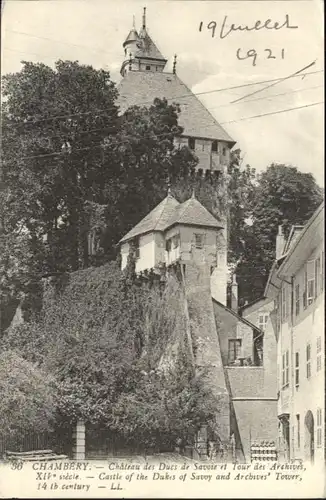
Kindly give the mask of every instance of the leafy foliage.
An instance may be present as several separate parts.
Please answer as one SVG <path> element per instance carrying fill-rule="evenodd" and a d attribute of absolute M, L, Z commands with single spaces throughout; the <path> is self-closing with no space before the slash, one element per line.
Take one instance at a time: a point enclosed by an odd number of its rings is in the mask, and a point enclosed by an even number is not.
<path fill-rule="evenodd" d="M 113 408 L 110 424 L 110 428 L 123 436 L 124 440 L 135 445 L 140 442 L 147 448 L 155 448 L 173 450 L 177 443 L 191 444 L 196 434 L 203 425 L 215 424 L 218 403 L 205 388 L 202 383 L 201 379 L 189 378 L 182 376 L 177 377 L 168 373 L 158 373 L 153 371 L 139 381 L 135 391 L 121 394 Z"/>
<path fill-rule="evenodd" d="M 305 224 L 323 200 L 323 192 L 318 186 L 312 174 L 299 172 L 296 167 L 272 164 L 266 171 L 256 178 L 255 187 L 253 195 L 249 200 L 247 213 L 251 218 L 253 224 L 244 226 L 243 237 L 245 244 L 239 256 L 240 261 L 237 270 L 240 296 L 250 301 L 262 296 L 269 270 L 275 258 L 275 251 L 276 237 L 279 225 L 283 226 L 286 235 L 288 235 L 292 225 L 301 225 Z"/>
<path fill-rule="evenodd" d="M 0 436 L 12 436 L 23 432 L 32 430 L 39 432 L 51 429 L 51 424 L 53 420 L 55 407 L 52 395 L 53 390 L 51 377 L 31 363 L 25 360 L 13 351 L 5 351 L 0 353 L 0 390 L 1 394 L 0 413 Z"/>
<path fill-rule="evenodd" d="M 178 282 L 171 276 L 167 283 L 161 285 L 134 279 L 120 271 L 116 264 L 112 263 L 103 266 L 80 271 L 55 279 L 48 280 L 44 292 L 44 305 L 42 313 L 33 321 L 9 330 L 3 340 L 2 347 L 16 350 L 30 363 L 36 363 L 47 373 L 53 376 L 53 393 L 57 422 L 71 422 L 82 419 L 91 424 L 104 424 L 130 442 L 139 439 L 139 433 L 142 428 L 144 443 L 149 446 L 156 440 L 156 445 L 165 446 L 178 436 L 186 439 L 205 419 L 209 419 L 213 404 L 207 394 L 193 378 L 193 371 L 187 348 L 186 326 L 183 311 L 183 293 Z M 175 347 L 176 356 L 170 357 L 174 361 L 167 366 L 164 362 L 164 355 L 169 345 Z M 146 405 L 151 405 L 152 413 L 142 412 Z M 123 412 L 131 417 L 128 426 Z M 166 408 L 166 414 L 160 416 L 162 408 Z"/>

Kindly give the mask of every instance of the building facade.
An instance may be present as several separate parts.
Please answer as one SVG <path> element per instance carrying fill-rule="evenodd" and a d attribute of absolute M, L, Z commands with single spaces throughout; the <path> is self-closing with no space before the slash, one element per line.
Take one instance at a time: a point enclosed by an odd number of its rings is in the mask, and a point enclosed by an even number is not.
<path fill-rule="evenodd" d="M 266 297 L 263 297 L 252 302 L 244 305 L 239 310 L 240 315 L 244 318 L 248 320 L 260 329 L 263 333 L 266 331 L 267 324 L 269 320 L 271 311 L 273 311 L 274 307 L 273 300 Z"/>
<path fill-rule="evenodd" d="M 314 462 L 319 462 L 325 460 L 325 389 L 324 376 L 325 364 L 324 295 L 324 204 L 322 204 L 304 227 L 294 227 L 286 241 L 280 228 L 277 240 L 277 257 L 270 274 L 265 293 L 274 302 L 273 321 L 269 326 L 273 328 L 277 342 L 277 361 L 279 448 L 280 455 L 284 460 L 297 459 Z"/>
<path fill-rule="evenodd" d="M 135 263 L 135 271 L 139 273 L 146 270 L 169 266 L 177 262 L 185 264 L 193 260 L 204 262 L 209 266 L 211 287 L 213 297 L 226 305 L 228 272 L 226 254 L 227 245 L 222 224 L 195 198 L 195 194 L 189 199 L 183 203 L 179 203 L 169 191 L 166 198 L 120 240 L 121 264 L 122 270 L 126 267 L 129 255 L 133 256 Z"/>
<path fill-rule="evenodd" d="M 147 31 L 146 16 L 145 8 L 142 20 L 142 27 L 139 34 L 134 25 L 123 44 L 124 56 L 120 72 L 122 79 L 118 87 L 119 93 L 118 104 L 122 113 L 131 105 L 146 106 L 151 106 L 155 98 L 167 99 L 169 104 L 176 103 L 180 106 L 179 125 L 184 128 L 182 136 L 175 139 L 176 145 L 189 147 L 197 157 L 199 161 L 197 168 L 204 171 L 208 170 L 212 171 L 223 172 L 228 164 L 230 157 L 230 149 L 234 146 L 235 142 L 199 100 L 177 75 L 175 58 L 172 73 L 164 71 L 167 61 L 149 35 Z"/>

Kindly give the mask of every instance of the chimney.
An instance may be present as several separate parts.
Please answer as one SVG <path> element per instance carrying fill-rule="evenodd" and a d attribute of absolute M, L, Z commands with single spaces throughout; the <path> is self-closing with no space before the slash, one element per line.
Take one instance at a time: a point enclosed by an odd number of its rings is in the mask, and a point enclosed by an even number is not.
<path fill-rule="evenodd" d="M 276 259 L 278 259 L 282 256 L 285 244 L 285 239 L 283 231 L 282 225 L 279 225 L 278 229 L 278 233 L 276 239 Z"/>
<path fill-rule="evenodd" d="M 237 312 L 238 312 L 238 285 L 236 279 L 236 274 L 233 274 L 232 282 L 231 287 L 231 309 Z"/>

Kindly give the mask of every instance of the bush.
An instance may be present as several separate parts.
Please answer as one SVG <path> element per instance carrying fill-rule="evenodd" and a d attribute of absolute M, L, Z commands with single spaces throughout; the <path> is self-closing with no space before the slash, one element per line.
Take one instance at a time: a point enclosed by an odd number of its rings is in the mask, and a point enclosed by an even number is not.
<path fill-rule="evenodd" d="M 4 436 L 15 435 L 28 431 L 40 432 L 50 430 L 54 412 L 54 407 L 52 393 L 52 379 L 33 364 L 23 359 L 12 351 L 3 351 L 0 355 L 0 392 L 1 396 L 0 407 L 0 435 Z"/>

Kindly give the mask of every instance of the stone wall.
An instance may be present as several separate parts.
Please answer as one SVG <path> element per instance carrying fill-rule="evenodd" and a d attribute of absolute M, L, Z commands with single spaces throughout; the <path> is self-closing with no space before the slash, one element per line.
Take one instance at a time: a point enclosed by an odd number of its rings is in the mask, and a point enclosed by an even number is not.
<path fill-rule="evenodd" d="M 198 371 L 204 370 L 208 386 L 219 400 L 218 405 L 217 421 L 221 440 L 226 442 L 229 438 L 230 423 L 229 410 L 229 396 L 225 379 L 220 346 L 216 327 L 210 287 L 210 272 L 209 267 L 205 264 L 200 264 L 193 261 L 184 266 L 184 276 L 185 290 L 188 307 L 191 333 L 194 347 L 195 364 Z"/>

